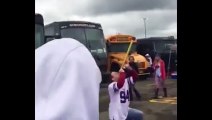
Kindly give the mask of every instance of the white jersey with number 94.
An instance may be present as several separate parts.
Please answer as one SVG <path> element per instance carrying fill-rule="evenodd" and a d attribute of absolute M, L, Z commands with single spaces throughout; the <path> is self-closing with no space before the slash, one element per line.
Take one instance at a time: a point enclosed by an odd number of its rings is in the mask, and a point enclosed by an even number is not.
<path fill-rule="evenodd" d="M 128 114 L 129 104 L 130 97 L 129 94 L 129 88 L 128 79 L 130 79 L 129 81 L 131 82 L 132 81 L 132 77 L 126 79 L 125 80 L 124 84 L 122 88 L 118 89 L 117 84 L 117 82 L 111 82 L 113 83 L 109 84 L 108 89 L 110 98 L 109 109 L 109 119 L 112 120 L 126 120 Z"/>

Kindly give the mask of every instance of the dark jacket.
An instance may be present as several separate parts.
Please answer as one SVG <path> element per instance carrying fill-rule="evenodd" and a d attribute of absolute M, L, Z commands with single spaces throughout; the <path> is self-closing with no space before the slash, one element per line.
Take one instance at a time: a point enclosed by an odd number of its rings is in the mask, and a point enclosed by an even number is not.
<path fill-rule="evenodd" d="M 130 62 L 129 64 L 138 74 L 139 72 L 138 67 L 136 63 L 134 62 Z"/>

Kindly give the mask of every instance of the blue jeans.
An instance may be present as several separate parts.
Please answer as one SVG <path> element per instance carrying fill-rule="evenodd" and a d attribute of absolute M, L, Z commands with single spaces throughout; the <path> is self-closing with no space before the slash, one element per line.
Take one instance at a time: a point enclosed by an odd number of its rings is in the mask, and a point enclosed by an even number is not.
<path fill-rule="evenodd" d="M 129 108 L 128 113 L 128 115 L 126 120 L 143 120 L 143 112 L 139 110 L 131 108 Z"/>

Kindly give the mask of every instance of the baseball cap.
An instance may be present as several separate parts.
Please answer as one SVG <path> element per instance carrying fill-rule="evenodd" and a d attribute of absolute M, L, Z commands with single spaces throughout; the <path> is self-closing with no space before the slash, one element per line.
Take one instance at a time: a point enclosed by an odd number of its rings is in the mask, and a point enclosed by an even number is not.
<path fill-rule="evenodd" d="M 147 56 L 151 56 L 148 54 L 144 55 Z"/>

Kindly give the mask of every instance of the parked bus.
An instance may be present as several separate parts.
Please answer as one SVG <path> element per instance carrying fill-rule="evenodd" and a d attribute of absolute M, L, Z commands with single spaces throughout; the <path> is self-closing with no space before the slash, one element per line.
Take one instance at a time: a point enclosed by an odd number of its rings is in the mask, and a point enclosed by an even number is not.
<path fill-rule="evenodd" d="M 106 78 L 105 75 L 109 76 L 109 73 L 106 73 L 106 64 L 107 56 L 106 45 L 103 32 L 101 25 L 101 24 L 91 22 L 81 21 L 61 21 L 59 22 L 54 22 L 49 24 L 45 26 L 45 34 L 48 39 L 46 39 L 46 42 L 50 41 L 57 38 L 72 38 L 77 40 L 86 46 L 93 56 L 103 75 L 103 78 Z M 52 36 L 53 37 L 48 37 L 48 36 Z"/>
<path fill-rule="evenodd" d="M 150 73 L 147 72 L 148 62 L 145 57 L 141 55 L 136 52 L 137 41 L 135 37 L 131 35 L 117 34 L 118 35 L 113 35 L 106 38 L 107 42 L 108 52 L 108 64 L 107 71 L 110 72 L 112 68 L 110 67 L 115 65 L 112 64 L 117 64 L 121 66 L 123 64 L 125 56 L 126 56 L 128 47 L 129 47 L 131 41 L 133 40 L 133 43 L 131 49 L 131 54 L 129 54 L 135 58 L 135 62 L 138 66 L 139 72 L 138 74 L 141 76 L 146 76 Z M 128 60 L 127 61 L 128 63 Z"/>
<path fill-rule="evenodd" d="M 176 39 L 172 36 L 168 37 L 153 37 L 141 39 L 138 39 L 138 41 L 137 52 L 142 55 L 149 53 L 153 60 L 154 58 L 154 57 L 157 53 L 161 55 L 161 57 L 165 62 L 166 67 L 166 71 L 170 73 L 176 71 L 177 71 L 177 49 L 172 49 L 170 48 L 174 45 L 175 47 L 177 44 L 177 39 Z"/>
<path fill-rule="evenodd" d="M 35 12 L 35 49 L 44 44 L 45 40 L 44 42 L 44 23 L 43 16 L 40 14 L 36 14 Z"/>

